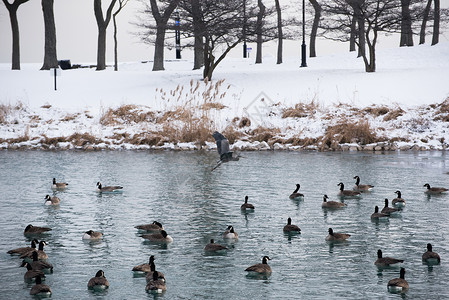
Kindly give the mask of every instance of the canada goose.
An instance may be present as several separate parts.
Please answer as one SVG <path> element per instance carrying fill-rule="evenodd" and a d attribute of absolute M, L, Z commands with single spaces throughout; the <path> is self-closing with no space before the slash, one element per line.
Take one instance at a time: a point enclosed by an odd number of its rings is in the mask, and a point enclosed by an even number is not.
<path fill-rule="evenodd" d="M 52 290 L 51 289 L 48 285 L 44 284 L 42 284 L 42 281 L 40 276 L 38 276 L 35 278 L 35 282 L 36 284 L 31 288 L 30 293 L 30 295 L 44 296 L 48 296 L 47 297 L 52 294 Z"/>
<path fill-rule="evenodd" d="M 60 182 L 56 182 L 56 180 L 57 179 L 53 178 L 52 187 L 52 189 L 57 190 L 62 190 L 66 188 L 68 184 L 69 183 Z"/>
<path fill-rule="evenodd" d="M 21 255 L 20 258 L 24 259 L 25 258 L 32 258 L 32 254 L 33 252 L 37 252 L 38 254 L 38 260 L 46 260 L 48 259 L 48 255 L 44 252 L 44 246 L 48 244 L 44 241 L 40 241 L 39 244 L 38 250 L 34 249 Z"/>
<path fill-rule="evenodd" d="M 364 192 L 369 191 L 371 191 L 374 187 L 373 185 L 365 184 L 360 184 L 360 178 L 359 176 L 355 176 L 354 179 L 356 179 L 356 181 L 355 185 L 353 189 L 356 191 Z"/>
<path fill-rule="evenodd" d="M 100 232 L 98 232 L 91 230 L 89 230 L 85 232 L 82 238 L 84 240 L 98 240 L 102 238 L 103 236 L 104 235 Z"/>
<path fill-rule="evenodd" d="M 152 254 L 149 259 L 149 263 L 141 264 L 136 266 L 131 270 L 135 272 L 149 273 L 151 271 L 150 266 L 153 262 L 154 264 L 154 257 Z"/>
<path fill-rule="evenodd" d="M 233 226 L 229 225 L 223 234 L 223 238 L 226 239 L 238 239 L 238 233 L 234 231 L 234 230 Z"/>
<path fill-rule="evenodd" d="M 429 242 L 427 245 L 427 250 L 422 256 L 422 260 L 424 263 L 435 264 L 439 264 L 440 262 L 440 256 L 435 252 L 433 252 L 432 247 L 432 246 Z"/>
<path fill-rule="evenodd" d="M 15 255 L 22 255 L 28 252 L 33 251 L 36 249 L 36 245 L 39 243 L 37 239 L 33 239 L 31 242 L 31 247 L 22 247 L 14 249 L 7 251 L 8 254 Z"/>
<path fill-rule="evenodd" d="M 151 232 L 158 232 L 164 229 L 161 223 L 157 222 L 158 221 L 153 221 L 153 223 L 149 224 L 138 225 L 133 228 L 135 228 L 142 231 Z"/>
<path fill-rule="evenodd" d="M 153 242 L 169 243 L 173 242 L 173 238 L 169 235 L 167 233 L 165 230 L 161 230 L 159 233 L 155 233 L 151 234 L 142 235 L 142 238 L 147 239 Z"/>
<path fill-rule="evenodd" d="M 53 265 L 48 262 L 44 261 L 39 261 L 38 259 L 38 255 L 37 251 L 33 251 L 35 252 L 32 252 L 32 261 L 30 264 L 33 270 L 41 270 L 45 273 L 46 272 L 52 273 L 53 271 Z"/>
<path fill-rule="evenodd" d="M 283 229 L 284 232 L 293 233 L 300 233 L 301 231 L 301 229 L 296 225 L 291 224 L 291 219 L 290 216 L 287 220 L 287 225 L 284 226 Z"/>
<path fill-rule="evenodd" d="M 88 289 L 99 290 L 104 290 L 108 288 L 109 288 L 109 283 L 105 276 L 104 277 L 104 272 L 101 270 L 100 270 L 96 273 L 95 277 L 92 277 L 88 282 Z"/>
<path fill-rule="evenodd" d="M 214 241 L 214 239 L 211 239 L 209 244 L 206 245 L 204 249 L 206 251 L 216 251 L 227 250 L 228 248 L 219 244 L 216 244 Z"/>
<path fill-rule="evenodd" d="M 152 276 L 151 280 L 149 280 L 145 288 L 146 291 L 149 292 L 161 293 L 167 290 L 165 281 L 160 279 L 158 275 L 158 271 L 155 270 L 152 274 Z"/>
<path fill-rule="evenodd" d="M 344 203 L 339 202 L 335 201 L 327 201 L 328 197 L 329 196 L 325 195 L 323 197 L 322 208 L 340 208 L 346 206 L 346 204 Z"/>
<path fill-rule="evenodd" d="M 375 206 L 375 209 L 373 214 L 371 214 L 371 219 L 376 220 L 388 220 L 389 215 L 388 214 L 380 213 L 379 210 L 378 206 Z"/>
<path fill-rule="evenodd" d="M 380 266 L 388 266 L 393 264 L 400 263 L 404 262 L 404 260 L 397 259 L 389 257 L 382 257 L 382 252 L 380 249 L 377 251 L 377 255 L 378 257 L 374 264 Z"/>
<path fill-rule="evenodd" d="M 385 199 L 385 205 L 383 209 L 382 208 L 381 213 L 389 215 L 396 213 L 400 211 L 398 208 L 389 207 L 388 204 L 389 206 L 388 201 L 389 203 L 388 199 Z"/>
<path fill-rule="evenodd" d="M 405 200 L 401 197 L 401 193 L 398 189 L 397 191 L 393 192 L 397 194 L 397 198 L 394 198 L 392 201 L 392 205 L 393 205 L 397 207 L 404 207 L 405 205 Z"/>
<path fill-rule="evenodd" d="M 162 272 L 158 271 L 156 271 L 156 268 L 154 263 L 153 261 L 150 265 L 150 272 L 147 273 L 146 277 L 146 281 L 147 283 L 152 280 L 153 280 L 154 274 L 156 273 L 158 278 L 164 282 L 166 281 L 165 276 Z"/>
<path fill-rule="evenodd" d="M 241 210 L 253 210 L 255 208 L 253 204 L 248 203 L 248 196 L 245 196 L 245 200 L 244 204 L 241 205 Z"/>
<path fill-rule="evenodd" d="M 328 235 L 325 239 L 327 241 L 344 241 L 348 239 L 351 235 L 350 234 L 342 233 L 338 233 L 334 232 L 332 228 L 329 228 L 328 230 L 329 234 Z"/>
<path fill-rule="evenodd" d="M 245 269 L 245 271 L 252 273 L 263 274 L 271 274 L 272 272 L 271 268 L 268 264 L 268 260 L 270 260 L 271 259 L 267 256 L 264 256 L 262 260 L 262 263 L 259 263 L 251 266 Z"/>
<path fill-rule="evenodd" d="M 294 191 L 289 197 L 291 200 L 300 200 L 304 198 L 304 195 L 302 193 L 298 193 L 298 192 L 300 188 L 300 184 L 296 184 L 296 189 Z"/>
<path fill-rule="evenodd" d="M 31 265 L 27 262 L 23 262 L 21 265 L 21 267 L 25 267 L 27 268 L 27 272 L 24 275 L 24 280 L 28 281 L 32 281 L 33 280 L 37 277 L 45 278 L 43 271 L 39 270 L 33 270 Z"/>
<path fill-rule="evenodd" d="M 425 193 L 430 194 L 440 194 L 449 190 L 447 188 L 437 187 L 429 187 L 431 186 L 427 183 L 423 186 L 427 188 L 427 191 L 426 189 Z"/>
<path fill-rule="evenodd" d="M 340 186 L 340 190 L 338 194 L 341 197 L 357 197 L 361 195 L 361 193 L 357 191 L 348 190 L 344 190 L 344 185 L 341 181 L 337 186 Z"/>
<path fill-rule="evenodd" d="M 124 188 L 121 186 L 102 186 L 101 182 L 97 182 L 97 191 L 100 192 L 114 192 Z"/>
<path fill-rule="evenodd" d="M 405 270 L 406 269 L 402 268 L 400 270 L 400 278 L 395 278 L 390 280 L 387 285 L 387 289 L 392 292 L 399 292 L 407 290 L 409 288 L 409 284 L 408 283 L 405 279 Z"/>
<path fill-rule="evenodd" d="M 57 197 L 56 196 L 50 197 L 50 195 L 46 195 L 45 198 L 45 205 L 59 205 L 60 203 L 60 199 Z"/>
<path fill-rule="evenodd" d="M 53 230 L 52 229 L 47 227 L 42 227 L 34 226 L 30 224 L 25 228 L 24 233 L 25 235 L 29 235 L 40 234 L 49 231 Z"/>

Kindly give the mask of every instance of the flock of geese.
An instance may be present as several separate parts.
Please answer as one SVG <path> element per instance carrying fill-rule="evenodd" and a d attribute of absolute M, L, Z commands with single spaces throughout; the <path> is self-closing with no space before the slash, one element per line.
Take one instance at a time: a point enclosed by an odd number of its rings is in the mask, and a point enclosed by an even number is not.
<path fill-rule="evenodd" d="M 30 295 L 48 296 L 52 293 L 51 288 L 42 282 L 45 278 L 45 274 L 51 274 L 54 266 L 48 262 L 48 257 L 43 248 L 47 244 L 44 240 L 38 241 L 37 237 L 47 233 L 53 229 L 46 227 L 40 227 L 29 224 L 24 230 L 24 235 L 32 239 L 30 247 L 25 247 L 9 250 L 7 254 L 18 255 L 23 261 L 20 267 L 26 267 L 27 271 L 24 275 L 24 280 L 28 282 L 35 282 L 30 291 Z M 132 271 L 138 274 L 145 274 L 147 284 L 145 288 L 147 292 L 161 293 L 167 290 L 165 275 L 156 269 L 155 258 L 152 254 L 148 262 L 134 267 Z M 135 226 L 142 238 L 154 243 L 170 243 L 174 240 L 164 229 L 163 225 L 156 220 L 151 223 Z M 385 205 L 380 212 L 376 205 L 371 216 L 372 220 L 383 220 L 401 211 L 406 202 L 401 196 L 401 192 L 396 190 L 397 198 L 392 200 L 393 207 L 389 207 L 389 201 L 385 198 Z M 341 199 L 348 198 L 361 197 L 362 193 L 370 191 L 375 187 L 367 184 L 361 185 L 359 176 L 354 176 L 356 182 L 352 190 L 346 190 L 342 181 L 338 185 L 340 189 L 338 194 Z M 269 256 L 264 256 L 261 263 L 255 264 L 245 269 L 249 276 L 271 276 L 272 270 L 268 264 Z M 96 291 L 101 291 L 110 287 L 103 270 L 99 270 L 88 282 L 87 287 Z M 409 285 L 405 278 L 405 269 L 401 267 L 399 278 L 390 279 L 387 286 L 388 290 L 394 292 L 402 292 L 408 289 Z M 377 252 L 378 259 L 373 263 L 381 268 L 403 262 L 403 260 L 390 257 L 384 257 L 381 248 Z M 428 243 L 426 252 L 422 254 L 422 262 L 430 264 L 440 264 L 440 256 L 432 250 L 432 245 Z M 332 243 L 345 241 L 352 235 L 345 233 L 334 232 L 333 228 L 329 228 L 325 240 Z M 347 206 L 344 202 L 330 201 L 328 195 L 323 195 L 322 208 L 337 209 Z M 204 248 L 205 252 L 217 252 L 229 250 L 226 246 L 216 243 L 213 238 Z M 283 228 L 284 232 L 290 234 L 301 234 L 301 229 L 296 225 L 292 224 L 292 219 L 288 218 L 287 223 Z M 230 224 L 221 236 L 226 240 L 238 240 L 238 234 Z M 82 235 L 82 240 L 102 240 L 103 233 L 89 230 Z M 123 186 L 104 186 L 97 181 L 97 192 L 116 192 L 122 190 Z M 425 184 L 427 194 L 440 194 L 448 191 L 448 188 L 435 187 Z M 288 198 L 299 201 L 304 200 L 304 195 L 299 192 L 300 184 L 296 184 L 296 188 Z M 45 195 L 45 205 L 60 205 L 60 199 L 55 196 Z M 67 188 L 68 183 L 58 182 L 53 177 L 52 190 L 62 191 Z M 255 211 L 254 205 L 248 202 L 248 196 L 245 196 L 244 202 L 241 206 L 241 211 Z"/>

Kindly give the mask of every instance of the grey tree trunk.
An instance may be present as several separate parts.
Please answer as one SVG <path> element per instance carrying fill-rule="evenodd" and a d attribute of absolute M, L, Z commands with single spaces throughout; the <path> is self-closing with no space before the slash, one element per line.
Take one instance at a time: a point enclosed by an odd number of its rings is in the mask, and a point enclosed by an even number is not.
<path fill-rule="evenodd" d="M 321 13 L 322 9 L 320 4 L 315 0 L 309 0 L 313 7 L 315 12 L 312 27 L 310 38 L 310 57 L 316 57 L 316 39 L 318 28 L 319 22 L 321 17 Z"/>
<path fill-rule="evenodd" d="M 439 41 L 439 36 L 440 18 L 440 0 L 434 0 L 434 20 L 433 31 L 432 44 L 430 45 L 434 45 L 438 43 Z"/>
<path fill-rule="evenodd" d="M 262 54 L 263 34 L 263 20 L 265 12 L 265 7 L 262 1 L 263 0 L 258 0 L 258 3 L 259 11 L 257 15 L 256 32 L 256 46 L 257 44 L 256 51 L 256 58 L 255 63 L 262 63 Z"/>
<path fill-rule="evenodd" d="M 43 67 L 42 65 L 41 70 L 48 70 L 51 68 L 57 68 L 58 64 L 56 46 L 56 30 L 55 25 L 53 5 L 54 5 L 54 0 L 42 0 L 42 7 L 44 19 L 45 35 L 44 58 Z"/>
<path fill-rule="evenodd" d="M 101 0 L 94 0 L 94 11 L 97 23 L 98 29 L 98 33 L 97 56 L 97 66 L 96 70 L 104 70 L 106 67 L 106 30 L 109 23 L 111 19 L 112 14 L 112 10 L 117 0 L 112 0 L 107 10 L 106 14 L 106 18 L 103 18 L 103 14 L 102 9 Z"/>
<path fill-rule="evenodd" d="M 16 0 L 12 3 L 10 3 L 6 0 L 3 1 L 9 13 L 12 32 L 12 70 L 20 70 L 20 46 L 19 29 L 17 15 L 17 11 L 19 6 L 24 3 L 30 0 Z"/>
<path fill-rule="evenodd" d="M 358 57 L 367 55 L 366 54 L 366 50 L 365 45 L 366 45 L 365 32 L 365 21 L 360 8 L 356 5 L 355 13 L 355 17 L 357 21 L 358 30 Z"/>
<path fill-rule="evenodd" d="M 349 43 L 350 41 L 350 46 L 349 51 L 352 52 L 356 50 L 356 45 L 357 27 L 357 21 L 355 17 L 352 17 L 351 25 L 350 30 L 350 38 Z"/>
<path fill-rule="evenodd" d="M 201 68 L 204 64 L 204 51 L 203 34 L 201 16 L 201 9 L 200 5 L 199 0 L 191 0 L 192 14 L 193 23 L 194 39 L 194 64 L 193 69 L 196 70 Z"/>
<path fill-rule="evenodd" d="M 113 21 L 114 35 L 113 33 L 114 41 L 114 71 L 118 71 L 118 47 L 117 30 L 117 26 L 116 17 L 127 3 L 128 3 L 128 0 L 119 0 L 119 7 L 113 14 Z"/>
<path fill-rule="evenodd" d="M 156 22 L 156 36 L 154 58 L 153 67 L 153 71 L 164 70 L 164 52 L 165 34 L 167 26 L 168 21 L 175 8 L 176 8 L 180 0 L 174 0 L 170 1 L 163 14 L 161 14 L 157 5 L 156 0 L 150 0 L 152 14 Z"/>
<path fill-rule="evenodd" d="M 405 46 L 413 46 L 413 39 L 412 24 L 410 12 L 410 4 L 411 0 L 401 0 L 401 26 L 400 43 L 400 47 Z"/>
<path fill-rule="evenodd" d="M 423 12 L 423 18 L 420 31 L 420 37 L 419 44 L 425 44 L 426 28 L 429 16 L 430 8 L 431 8 L 431 4 L 433 0 L 427 0 L 427 3 L 425 8 Z"/>
<path fill-rule="evenodd" d="M 282 20 L 281 9 L 280 5 L 279 0 L 275 0 L 275 4 L 277 15 L 277 23 L 278 39 L 277 58 L 277 64 L 281 64 L 283 61 L 283 39 Z"/>

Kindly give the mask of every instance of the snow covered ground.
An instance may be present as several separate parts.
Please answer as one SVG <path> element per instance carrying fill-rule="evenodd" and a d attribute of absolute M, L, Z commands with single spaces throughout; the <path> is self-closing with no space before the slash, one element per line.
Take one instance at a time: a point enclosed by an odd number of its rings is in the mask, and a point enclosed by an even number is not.
<path fill-rule="evenodd" d="M 39 71 L 40 64 L 22 64 L 22 71 L 10 71 L 10 64 L 0 64 L 0 148 L 74 149 L 199 149 L 202 140 L 208 140 L 202 148 L 214 149 L 213 137 L 189 138 L 188 133 L 198 137 L 203 130 L 219 130 L 234 136 L 229 139 L 237 149 L 302 149 L 367 150 L 446 149 L 449 138 L 449 43 L 441 43 L 435 46 L 423 45 L 413 47 L 377 50 L 377 73 L 365 73 L 362 59 L 351 53 L 326 56 L 308 59 L 308 68 L 300 68 L 300 58 L 284 59 L 284 64 L 276 65 L 274 57 L 264 57 L 263 64 L 255 64 L 253 59 L 225 59 L 215 71 L 212 84 L 201 82 L 201 70 L 192 71 L 192 62 L 184 60 L 165 62 L 166 71 L 152 72 L 152 63 L 131 62 L 120 64 L 118 73 L 111 68 L 99 72 L 89 68 L 63 70 L 57 78 L 57 91 L 54 90 L 54 80 L 49 71 Z"/>

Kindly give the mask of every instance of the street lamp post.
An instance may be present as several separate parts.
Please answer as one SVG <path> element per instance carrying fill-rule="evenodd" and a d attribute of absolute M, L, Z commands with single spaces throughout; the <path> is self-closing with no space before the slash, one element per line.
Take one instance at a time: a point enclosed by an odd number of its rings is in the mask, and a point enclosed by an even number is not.
<path fill-rule="evenodd" d="M 181 59 L 181 53 L 180 34 L 180 21 L 179 12 L 176 12 L 176 16 L 175 23 L 176 26 L 175 31 L 175 35 L 176 53 L 176 59 Z"/>
<path fill-rule="evenodd" d="M 246 0 L 243 0 L 243 58 L 247 58 L 247 52 L 246 35 Z"/>
<path fill-rule="evenodd" d="M 305 0 L 303 0 L 302 3 L 302 34 L 303 40 L 302 38 L 301 53 L 301 67 L 307 67 L 306 58 L 306 53 L 305 34 Z"/>

